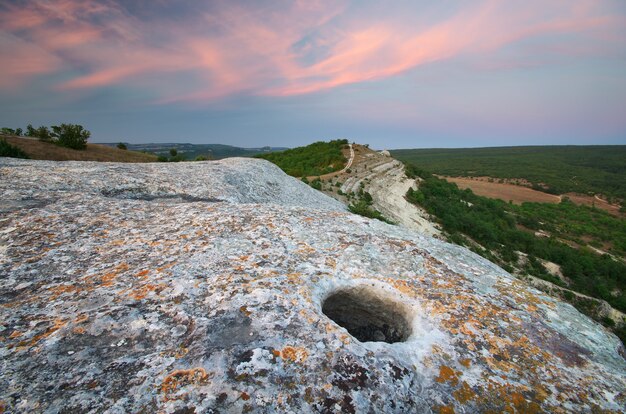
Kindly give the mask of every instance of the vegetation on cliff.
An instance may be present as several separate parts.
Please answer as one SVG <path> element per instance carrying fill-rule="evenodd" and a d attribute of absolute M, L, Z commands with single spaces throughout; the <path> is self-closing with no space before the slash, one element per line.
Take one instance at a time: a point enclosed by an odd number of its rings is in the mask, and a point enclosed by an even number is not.
<path fill-rule="evenodd" d="M 348 142 L 346 139 L 327 142 L 316 142 L 307 146 L 295 148 L 283 151 L 257 155 L 256 157 L 265 159 L 275 164 L 288 174 L 295 177 L 308 176 L 318 176 L 340 170 L 344 167 L 347 161 L 341 150 Z"/>
<path fill-rule="evenodd" d="M 419 176 L 421 180 L 418 190 L 409 189 L 406 196 L 408 201 L 420 205 L 439 222 L 453 243 L 467 246 L 477 253 L 508 270 L 537 277 L 578 292 L 606 301 L 616 309 L 626 312 L 626 265 L 613 257 L 623 257 L 626 252 L 626 222 L 601 210 L 575 204 L 565 199 L 560 204 L 524 203 L 520 206 L 476 195 L 470 189 L 462 190 L 455 185 L 414 167 L 407 167 L 407 173 Z M 543 260 L 558 264 L 563 277 L 556 276 L 546 270 Z M 592 309 L 586 309 L 594 304 L 588 301 L 569 300 L 585 313 L 593 314 Z M 608 253 L 602 254 L 595 246 L 600 247 Z M 626 338 L 622 331 L 622 341 Z"/>

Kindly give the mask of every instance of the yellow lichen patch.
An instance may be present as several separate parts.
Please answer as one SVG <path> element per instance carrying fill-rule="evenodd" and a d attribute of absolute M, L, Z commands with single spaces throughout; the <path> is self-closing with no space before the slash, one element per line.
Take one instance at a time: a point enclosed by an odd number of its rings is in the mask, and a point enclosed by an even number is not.
<path fill-rule="evenodd" d="M 453 392 L 453 395 L 456 400 L 463 404 L 470 400 L 472 400 L 476 395 L 476 394 L 469 386 L 464 380 L 460 388 Z"/>
<path fill-rule="evenodd" d="M 285 275 L 290 282 L 297 282 L 301 280 L 302 274 L 297 272 L 293 272 L 295 273 L 290 273 Z"/>
<path fill-rule="evenodd" d="M 188 348 L 184 347 L 181 346 L 174 354 L 175 359 L 179 359 L 183 357 L 189 352 Z"/>
<path fill-rule="evenodd" d="M 411 286 L 404 280 L 391 279 L 387 279 L 389 283 L 391 283 L 393 287 L 403 293 L 411 296 L 415 296 L 415 289 Z"/>
<path fill-rule="evenodd" d="M 168 286 L 162 283 L 156 284 L 152 283 L 148 283 L 148 284 L 132 290 L 128 295 L 132 298 L 136 300 L 140 300 L 145 298 L 149 293 L 154 292 L 158 293 L 162 290 Z"/>
<path fill-rule="evenodd" d="M 471 360 L 469 359 L 462 359 L 458 362 L 460 362 L 460 364 L 467 368 L 469 368 L 471 364 Z"/>
<path fill-rule="evenodd" d="M 77 326 L 72 329 L 72 332 L 76 334 L 84 334 L 86 331 L 87 330 L 83 327 Z"/>
<path fill-rule="evenodd" d="M 164 380 L 161 385 L 160 390 L 164 395 L 163 397 L 164 401 L 168 401 L 176 399 L 174 395 L 180 388 L 189 385 L 201 385 L 206 383 L 208 379 L 208 376 L 204 368 L 193 368 L 186 370 L 177 370 L 169 374 Z"/>
<path fill-rule="evenodd" d="M 286 346 L 281 350 L 280 355 L 283 359 L 294 362 L 304 362 L 308 357 L 309 353 L 305 348 L 301 347 L 296 347 Z"/>
<path fill-rule="evenodd" d="M 135 274 L 135 277 L 141 279 L 145 279 L 150 271 L 149 269 L 145 269 Z"/>
<path fill-rule="evenodd" d="M 239 310 L 240 310 L 241 314 L 242 313 L 246 316 L 248 316 L 252 314 L 252 312 L 247 309 L 247 306 L 243 305 L 245 306 L 241 306 Z"/>
<path fill-rule="evenodd" d="M 174 266 L 176 262 L 174 261 L 156 269 L 157 272 L 162 273 L 163 271 L 168 269 Z"/>
<path fill-rule="evenodd" d="M 454 414 L 455 412 L 453 407 L 449 406 L 443 406 L 438 409 L 439 414 Z"/>
<path fill-rule="evenodd" d="M 456 372 L 451 368 L 445 365 L 441 365 L 439 368 L 439 376 L 434 380 L 441 383 L 448 382 L 453 385 L 458 384 L 459 380 L 457 375 L 461 372 Z"/>
<path fill-rule="evenodd" d="M 441 366 L 440 367 L 439 376 L 435 379 L 436 381 L 441 383 L 445 382 L 449 382 L 453 385 L 456 385 L 458 383 L 458 379 L 457 374 L 453 369 L 447 366 L 443 365 Z"/>
<path fill-rule="evenodd" d="M 117 279 L 118 274 L 114 272 L 110 272 L 105 274 L 100 277 L 101 286 L 108 287 L 112 286 L 114 281 L 116 277 Z"/>
<path fill-rule="evenodd" d="M 317 321 L 318 318 L 312 313 L 307 311 L 306 309 L 303 309 L 299 311 L 300 316 L 304 318 L 308 323 L 312 324 Z"/>
<path fill-rule="evenodd" d="M 54 325 L 48 328 L 43 332 L 35 336 L 28 341 L 23 341 L 18 344 L 18 348 L 26 347 L 27 348 L 33 346 L 42 340 L 45 339 L 66 325 L 67 323 L 66 321 L 59 319 L 54 320 Z"/>
<path fill-rule="evenodd" d="M 74 321 L 74 323 L 79 324 L 84 322 L 88 320 L 90 318 L 85 314 L 80 314 Z"/>
<path fill-rule="evenodd" d="M 76 286 L 72 285 L 59 285 L 61 286 L 57 286 L 49 288 L 48 290 L 51 294 L 51 299 L 55 299 L 61 295 L 65 293 L 73 293 L 78 291 L 79 290 Z"/>

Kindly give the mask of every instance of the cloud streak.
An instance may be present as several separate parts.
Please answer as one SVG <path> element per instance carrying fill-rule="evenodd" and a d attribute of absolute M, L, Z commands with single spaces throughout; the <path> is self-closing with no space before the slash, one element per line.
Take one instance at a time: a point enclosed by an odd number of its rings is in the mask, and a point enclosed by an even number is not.
<path fill-rule="evenodd" d="M 158 102 L 212 102 L 232 95 L 289 96 L 315 93 L 348 85 L 387 79 L 412 71 L 425 64 L 453 59 L 497 58 L 503 51 L 514 48 L 521 65 L 545 64 L 545 57 L 533 54 L 527 43 L 550 41 L 552 56 L 548 61 L 601 53 L 609 56 L 622 53 L 626 46 L 624 39 L 625 16 L 615 12 L 619 5 L 610 1 L 556 1 L 549 2 L 531 1 L 520 4 L 487 0 L 467 5 L 461 1 L 452 8 L 438 3 L 419 8 L 414 2 L 396 2 L 382 10 L 371 4 L 355 8 L 354 3 L 333 1 L 259 2 L 246 6 L 232 1 L 214 2 L 202 8 L 181 5 L 175 15 L 160 10 L 157 2 L 146 3 L 152 8 L 148 17 L 132 11 L 121 2 L 65 0 L 59 1 L 33 0 L 15 2 L 9 1 L 0 5 L 0 52 L 9 58 L 0 67 L 0 90 L 10 90 L 38 78 L 50 76 L 49 88 L 58 91 L 90 91 L 113 86 L 137 85 L 155 92 Z M 175 84 L 161 89 L 160 78 L 175 79 Z M 600 53 L 593 45 L 599 38 L 604 44 Z M 500 70 L 505 70 L 510 64 L 502 64 Z"/>

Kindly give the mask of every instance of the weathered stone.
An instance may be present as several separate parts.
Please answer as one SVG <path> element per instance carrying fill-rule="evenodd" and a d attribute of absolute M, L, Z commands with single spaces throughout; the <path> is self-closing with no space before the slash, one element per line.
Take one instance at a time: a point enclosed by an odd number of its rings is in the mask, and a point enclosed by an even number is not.
<path fill-rule="evenodd" d="M 341 205 L 260 160 L 234 159 L 205 163 L 135 165 L 37 162 L 0 159 L 1 190 L 0 253 L 0 407 L 8 412 L 321 412 L 589 412 L 626 410 L 626 365 L 619 340 L 570 306 L 534 290 L 470 251 L 390 225 L 346 213 Z M 400 342 L 360 342 L 322 312 L 325 299 L 338 292 L 363 293 L 381 319 L 369 316 L 367 307 L 357 305 L 360 319 L 350 321 L 379 340 L 394 338 Z M 383 313 L 408 323 L 410 336 L 405 338 L 403 324 L 391 326 Z"/>

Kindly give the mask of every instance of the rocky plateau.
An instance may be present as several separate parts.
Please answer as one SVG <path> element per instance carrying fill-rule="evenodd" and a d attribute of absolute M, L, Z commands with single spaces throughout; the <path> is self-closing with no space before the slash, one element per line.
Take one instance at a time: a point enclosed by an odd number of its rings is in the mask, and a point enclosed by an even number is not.
<path fill-rule="evenodd" d="M 391 225 L 350 214 L 340 202 L 316 191 L 263 160 L 233 158 L 213 162 L 142 164 L 28 161 L 0 157 L 0 412 L 85 413 L 218 413 L 243 412 L 328 413 L 626 412 L 626 364 L 623 346 L 615 336 L 571 306 L 541 293 L 470 251 L 398 225 Z"/>

